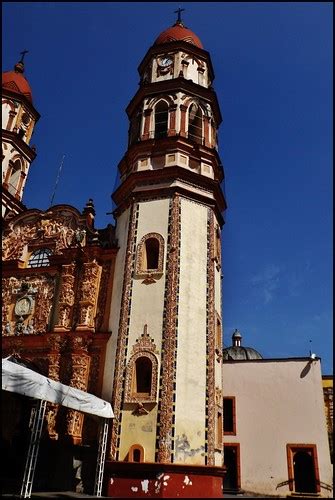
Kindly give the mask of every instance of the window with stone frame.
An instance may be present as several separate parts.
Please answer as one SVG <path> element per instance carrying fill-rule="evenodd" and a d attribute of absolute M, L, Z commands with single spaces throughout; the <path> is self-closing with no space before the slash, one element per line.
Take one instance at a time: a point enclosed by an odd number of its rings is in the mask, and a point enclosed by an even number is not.
<path fill-rule="evenodd" d="M 126 458 L 126 461 L 131 462 L 135 462 L 140 463 L 144 462 L 144 449 L 141 445 L 137 444 L 133 444 L 130 448 Z"/>
<path fill-rule="evenodd" d="M 197 104 L 193 103 L 190 107 L 188 113 L 188 138 L 194 142 L 202 144 L 203 142 L 203 116 L 201 108 Z"/>
<path fill-rule="evenodd" d="M 137 339 L 132 348 L 132 355 L 129 360 L 126 368 L 125 383 L 125 403 L 156 403 L 157 393 L 158 369 L 158 361 L 156 356 L 157 352 L 153 339 L 148 334 L 147 329 L 147 325 L 144 325 L 144 333 Z"/>
<path fill-rule="evenodd" d="M 236 414 L 235 401 L 235 397 L 231 397 L 225 396 L 227 397 L 223 397 L 223 429 L 225 435 L 236 435 Z"/>
<path fill-rule="evenodd" d="M 155 139 L 166 137 L 168 132 L 168 104 L 164 101 L 159 101 L 155 107 L 154 118 L 155 125 L 154 134 Z"/>
<path fill-rule="evenodd" d="M 148 402 L 156 402 L 158 369 L 158 364 L 156 356 L 152 353 L 146 351 L 142 352 L 140 351 L 131 357 L 127 366 L 126 373 L 126 383 L 125 402 L 129 403 Z"/>
<path fill-rule="evenodd" d="M 138 276 L 145 277 L 149 275 L 161 275 L 163 272 L 164 246 L 164 239 L 159 233 L 149 233 L 143 237 L 137 247 L 136 264 L 136 273 Z"/>

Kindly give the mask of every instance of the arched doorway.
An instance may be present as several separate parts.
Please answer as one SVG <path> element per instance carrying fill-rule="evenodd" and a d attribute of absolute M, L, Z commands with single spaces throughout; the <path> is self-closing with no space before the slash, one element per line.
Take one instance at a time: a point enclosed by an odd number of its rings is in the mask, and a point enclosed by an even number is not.
<path fill-rule="evenodd" d="M 300 450 L 294 454 L 293 465 L 294 474 L 295 490 L 296 492 L 307 493 L 317 493 L 314 465 L 314 461 L 311 452 L 303 450 Z"/>

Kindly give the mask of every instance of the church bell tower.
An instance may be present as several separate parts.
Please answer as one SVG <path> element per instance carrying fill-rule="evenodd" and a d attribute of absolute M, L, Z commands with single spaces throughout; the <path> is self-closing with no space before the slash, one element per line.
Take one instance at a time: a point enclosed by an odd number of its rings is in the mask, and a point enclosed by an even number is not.
<path fill-rule="evenodd" d="M 30 141 L 36 123 L 40 116 L 34 107 L 32 98 L 32 94 L 30 86 L 24 75 L 24 57 L 27 51 L 23 51 L 20 61 L 14 66 L 14 70 L 6 72 L 2 74 L 2 218 L 6 220 L 23 211 L 25 208 L 22 202 L 23 193 L 30 166 L 36 155 L 35 148 L 30 146 Z"/>
<path fill-rule="evenodd" d="M 222 496 L 223 454 L 221 272 L 221 232 L 226 204 L 221 186 L 225 177 L 218 152 L 217 131 L 222 120 L 217 98 L 212 86 L 214 74 L 210 56 L 197 36 L 183 24 L 180 8 L 175 24 L 160 34 L 139 65 L 140 87 L 126 109 L 130 123 L 128 148 L 118 167 L 121 179 L 120 185 L 113 195 L 116 206 L 117 234 L 119 249 L 116 260 L 110 327 L 112 334 L 108 347 L 104 380 L 104 397 L 111 397 L 115 418 L 112 425 L 106 471 L 114 471 L 107 490 L 110 496 L 134 496 L 144 485 L 132 479 L 141 475 L 153 496 L 189 496 L 191 487 L 203 492 L 204 497 Z M 155 481 L 147 478 L 146 463 L 155 471 Z M 160 472 L 170 479 L 160 483 Z"/>

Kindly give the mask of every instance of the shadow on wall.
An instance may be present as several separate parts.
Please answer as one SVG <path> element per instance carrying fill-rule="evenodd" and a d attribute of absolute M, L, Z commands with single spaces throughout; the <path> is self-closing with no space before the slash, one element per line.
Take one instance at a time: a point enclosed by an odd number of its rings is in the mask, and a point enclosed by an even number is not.
<path fill-rule="evenodd" d="M 308 361 L 306 366 L 303 369 L 300 374 L 300 378 L 302 378 L 306 377 L 309 372 L 311 368 L 311 363 L 312 365 L 313 360 L 309 360 L 311 361 Z"/>

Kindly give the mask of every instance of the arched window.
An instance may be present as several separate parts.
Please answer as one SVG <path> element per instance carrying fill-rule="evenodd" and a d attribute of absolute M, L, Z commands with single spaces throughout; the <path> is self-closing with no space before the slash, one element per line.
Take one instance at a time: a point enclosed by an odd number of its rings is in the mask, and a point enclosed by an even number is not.
<path fill-rule="evenodd" d="M 28 262 L 28 266 L 26 267 L 32 268 L 49 266 L 50 265 L 49 256 L 52 255 L 52 251 L 49 249 L 45 248 L 43 249 L 39 249 L 34 252 L 33 253 L 30 258 Z"/>
<path fill-rule="evenodd" d="M 125 376 L 125 391 L 124 402 L 129 403 L 136 403 L 136 405 L 147 403 L 156 403 L 157 393 L 158 369 L 158 362 L 155 354 L 156 347 L 152 339 L 145 333 L 138 339 L 133 347 L 134 353 L 127 364 Z M 143 411 L 142 406 L 135 411 Z"/>
<path fill-rule="evenodd" d="M 155 121 L 155 133 L 154 135 L 155 139 L 168 136 L 167 135 L 168 127 L 168 106 L 166 102 L 165 101 L 161 101 L 156 105 L 155 109 L 155 113 L 154 117 Z"/>
<path fill-rule="evenodd" d="M 164 242 L 163 236 L 157 233 L 149 233 L 143 237 L 138 245 L 137 251 L 136 264 L 136 271 L 137 275 L 141 277 L 149 274 L 161 274 L 163 270 Z"/>
<path fill-rule="evenodd" d="M 202 128 L 202 113 L 200 108 L 196 104 L 192 104 L 189 109 L 188 116 L 188 138 L 198 143 L 202 144 L 202 135 L 203 137 Z"/>
<path fill-rule="evenodd" d="M 146 262 L 144 262 L 144 267 L 148 270 L 157 270 L 158 268 L 159 256 L 159 241 L 155 238 L 148 238 L 145 242 L 145 253 L 144 257 Z"/>
<path fill-rule="evenodd" d="M 131 446 L 128 453 L 128 457 L 127 457 L 129 462 L 138 462 L 136 463 L 144 462 L 144 449 L 142 446 L 138 444 L 135 444 Z"/>
<path fill-rule="evenodd" d="M 152 376 L 152 362 L 149 358 L 145 356 L 140 356 L 142 357 L 137 358 L 134 366 L 135 371 L 133 379 L 133 395 L 149 396 L 151 392 Z"/>
<path fill-rule="evenodd" d="M 21 174 L 21 164 L 20 160 L 16 160 L 13 165 L 10 177 L 8 190 L 14 197 L 17 191 L 19 181 Z"/>

